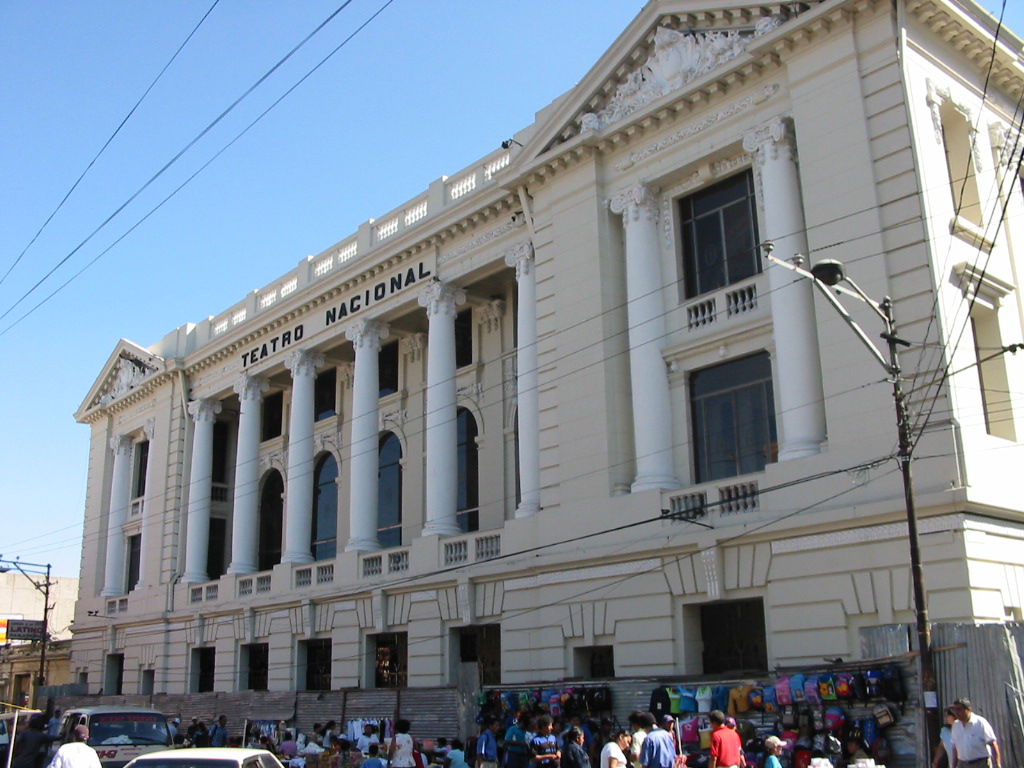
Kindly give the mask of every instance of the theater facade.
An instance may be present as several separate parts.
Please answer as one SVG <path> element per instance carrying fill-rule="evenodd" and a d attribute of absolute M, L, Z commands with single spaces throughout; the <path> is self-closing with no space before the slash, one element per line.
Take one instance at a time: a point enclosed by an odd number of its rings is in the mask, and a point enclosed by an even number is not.
<path fill-rule="evenodd" d="M 890 377 L 835 308 L 808 280 L 765 257 L 806 266 L 836 258 L 869 298 L 892 297 L 914 438 L 914 483 L 927 602 L 933 621 L 1020 621 L 1024 598 L 1024 503 L 1011 481 L 1024 458 L 1024 368 L 1004 347 L 1024 340 L 1019 279 L 1024 246 L 1019 103 L 1024 91 L 1021 40 L 969 0 L 832 0 L 742 5 L 732 0 L 651 0 L 583 79 L 487 156 L 431 183 L 399 207 L 376 217 L 208 320 L 185 323 L 151 345 L 118 341 L 75 416 L 91 433 L 83 555 L 72 651 L 74 680 L 109 694 L 467 687 L 549 680 L 728 674 L 860 657 L 863 630 L 914 622 L 908 532 Z M 849 292 L 836 296 L 872 342 L 885 348 L 873 309 Z"/>

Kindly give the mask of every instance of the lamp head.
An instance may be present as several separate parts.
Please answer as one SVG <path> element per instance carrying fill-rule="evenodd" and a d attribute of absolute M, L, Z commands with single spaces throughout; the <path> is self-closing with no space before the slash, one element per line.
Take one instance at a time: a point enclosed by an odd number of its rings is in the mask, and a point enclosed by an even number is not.
<path fill-rule="evenodd" d="M 839 261 L 834 259 L 824 259 L 815 263 L 810 270 L 814 277 L 826 285 L 831 287 L 836 285 L 845 280 L 845 273 L 843 264 Z"/>

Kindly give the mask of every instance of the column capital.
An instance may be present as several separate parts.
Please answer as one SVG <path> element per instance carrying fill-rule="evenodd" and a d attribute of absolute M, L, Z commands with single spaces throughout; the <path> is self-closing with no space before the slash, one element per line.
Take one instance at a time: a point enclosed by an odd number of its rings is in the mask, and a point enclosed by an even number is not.
<path fill-rule="evenodd" d="M 786 159 L 795 160 L 795 145 L 793 133 L 792 122 L 789 118 L 776 117 L 755 127 L 744 135 L 742 143 L 744 150 L 753 154 L 758 165 L 762 165 L 768 160 Z"/>
<path fill-rule="evenodd" d="M 656 189 L 644 183 L 640 182 L 621 190 L 611 197 L 609 201 L 609 206 L 612 213 L 623 216 L 623 220 L 627 227 L 630 223 L 643 220 L 650 222 L 658 221 L 658 208 L 656 196 Z"/>
<path fill-rule="evenodd" d="M 246 373 L 242 373 L 236 382 L 233 387 L 233 391 L 238 395 L 240 400 L 249 400 L 258 401 L 263 397 L 261 396 L 269 390 L 269 382 L 262 376 Z"/>
<path fill-rule="evenodd" d="M 324 364 L 325 358 L 323 354 L 310 349 L 302 349 L 290 352 L 284 362 L 285 367 L 291 371 L 293 379 L 304 377 L 311 377 L 315 376 L 316 370 Z"/>
<path fill-rule="evenodd" d="M 126 456 L 130 455 L 133 447 L 133 441 L 129 435 L 118 435 L 110 438 L 109 446 L 115 455 L 119 454 Z"/>
<path fill-rule="evenodd" d="M 426 308 L 428 318 L 440 314 L 454 316 L 456 307 L 466 302 L 466 294 L 462 289 L 452 284 L 438 280 L 434 280 L 427 284 L 420 292 L 418 298 L 419 304 Z"/>
<path fill-rule="evenodd" d="M 213 422 L 222 409 L 221 401 L 210 398 L 199 398 L 188 403 L 187 410 L 196 423 L 205 422 Z"/>
<path fill-rule="evenodd" d="M 364 319 L 356 321 L 347 327 L 345 333 L 348 340 L 352 342 L 355 348 L 367 348 L 378 351 L 382 339 L 386 338 L 390 332 L 387 324 L 375 319 Z"/>
<path fill-rule="evenodd" d="M 507 266 L 515 268 L 517 281 L 532 273 L 534 262 L 534 250 L 533 245 L 529 242 L 524 242 L 515 246 L 504 254 L 504 261 Z"/>

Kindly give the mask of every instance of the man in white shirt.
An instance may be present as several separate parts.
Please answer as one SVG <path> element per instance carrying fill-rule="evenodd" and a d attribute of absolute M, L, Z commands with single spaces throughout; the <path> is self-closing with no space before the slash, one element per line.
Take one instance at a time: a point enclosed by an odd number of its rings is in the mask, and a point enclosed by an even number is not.
<path fill-rule="evenodd" d="M 89 737 L 89 729 L 83 725 L 77 725 L 73 730 L 73 741 L 64 744 L 58 749 L 49 765 L 49 768 L 102 768 L 96 752 L 92 747 L 85 743 Z"/>
<path fill-rule="evenodd" d="M 1001 757 L 997 739 L 989 722 L 984 718 L 973 713 L 970 700 L 962 698 L 954 702 L 952 708 L 957 718 L 952 727 L 953 757 L 950 768 L 1001 768 Z"/>

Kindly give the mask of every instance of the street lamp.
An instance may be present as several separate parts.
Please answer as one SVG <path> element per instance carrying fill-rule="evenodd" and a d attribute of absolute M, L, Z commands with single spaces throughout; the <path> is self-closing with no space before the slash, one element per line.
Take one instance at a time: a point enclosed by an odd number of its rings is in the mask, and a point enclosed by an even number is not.
<path fill-rule="evenodd" d="M 811 281 L 837 312 L 892 379 L 898 434 L 898 448 L 897 459 L 901 469 L 908 533 L 923 702 L 925 706 L 925 730 L 924 737 L 925 755 L 930 757 L 932 737 L 937 730 L 937 686 L 932 657 L 931 640 L 925 592 L 911 467 L 913 444 L 906 395 L 903 390 L 898 347 L 909 347 L 910 343 L 897 335 L 892 298 L 886 295 L 879 303 L 872 299 L 847 275 L 843 264 L 839 260 L 825 259 L 817 262 L 808 271 L 802 267 L 802 257 L 795 257 L 793 264 L 772 255 L 773 245 L 770 241 L 762 244 L 766 259 Z M 868 305 L 883 322 L 885 331 L 879 336 L 886 341 L 888 360 L 840 302 L 835 293 L 852 297 Z"/>
<path fill-rule="evenodd" d="M 48 635 L 48 624 L 50 604 L 51 570 L 51 565 L 25 562 L 17 559 L 13 560 L 4 559 L 0 556 L 0 573 L 7 573 L 13 568 L 23 575 L 32 583 L 33 587 L 43 595 L 44 599 L 42 624 L 41 631 L 38 638 L 41 642 L 40 651 L 40 661 L 36 683 L 37 693 L 39 688 L 45 684 L 45 670 Z M 40 576 L 44 577 L 42 581 L 35 577 Z"/>

